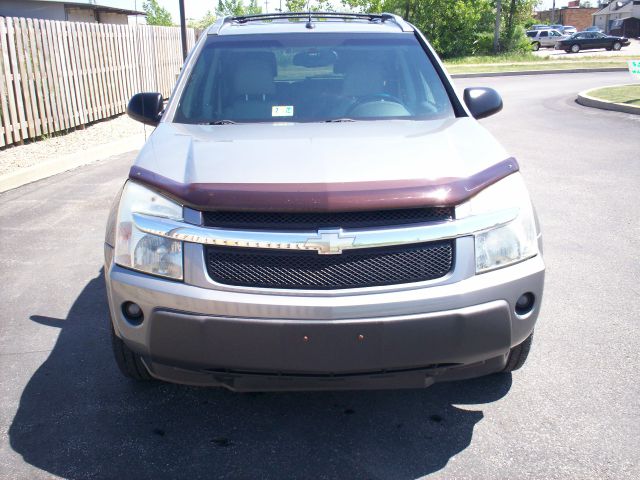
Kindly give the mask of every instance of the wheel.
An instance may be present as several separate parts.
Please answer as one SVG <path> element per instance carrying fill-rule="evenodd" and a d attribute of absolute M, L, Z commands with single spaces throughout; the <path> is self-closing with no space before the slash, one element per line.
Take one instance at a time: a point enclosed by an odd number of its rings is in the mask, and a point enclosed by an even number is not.
<path fill-rule="evenodd" d="M 124 342 L 114 333 L 113 325 L 111 325 L 111 335 L 113 352 L 117 364 L 122 374 L 127 377 L 137 381 L 148 381 L 152 379 L 146 368 L 142 362 L 140 356 L 128 348 Z"/>
<path fill-rule="evenodd" d="M 532 47 L 533 51 L 538 51 L 540 48 L 540 43 L 538 42 L 533 42 Z"/>
<path fill-rule="evenodd" d="M 580 46 L 581 45 L 575 44 L 571 46 L 571 52 L 576 53 L 578 53 L 580 50 Z"/>
<path fill-rule="evenodd" d="M 533 337 L 533 333 L 520 344 L 514 347 L 510 350 L 505 368 L 502 370 L 506 373 L 514 371 L 520 369 L 524 364 L 528 356 L 532 343 Z"/>
<path fill-rule="evenodd" d="M 618 51 L 620 50 L 622 45 L 621 44 L 620 42 L 615 42 L 612 46 L 612 47 L 614 51 Z"/>

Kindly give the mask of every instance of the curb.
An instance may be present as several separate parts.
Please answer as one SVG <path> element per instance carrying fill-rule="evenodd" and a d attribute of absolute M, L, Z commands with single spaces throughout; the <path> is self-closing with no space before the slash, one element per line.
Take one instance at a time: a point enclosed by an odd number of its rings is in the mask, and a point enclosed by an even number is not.
<path fill-rule="evenodd" d="M 593 88 L 579 93 L 576 99 L 577 103 L 583 106 L 588 107 L 619 112 L 631 114 L 640 115 L 640 107 L 606 101 L 589 96 L 587 92 L 594 90 Z M 607 87 L 623 86 L 625 85 L 612 85 Z"/>
<path fill-rule="evenodd" d="M 535 70 L 521 71 L 489 72 L 481 72 L 467 73 L 451 74 L 451 78 L 463 78 L 486 77 L 511 76 L 530 75 L 552 74 L 575 73 L 613 72 L 628 71 L 628 68 L 624 67 L 603 67 L 601 68 L 564 69 Z"/>
<path fill-rule="evenodd" d="M 86 165 L 117 155 L 140 149 L 144 142 L 144 134 L 139 134 L 105 144 L 80 152 L 58 156 L 49 160 L 6 174 L 0 176 L 0 193 L 46 178 Z"/>

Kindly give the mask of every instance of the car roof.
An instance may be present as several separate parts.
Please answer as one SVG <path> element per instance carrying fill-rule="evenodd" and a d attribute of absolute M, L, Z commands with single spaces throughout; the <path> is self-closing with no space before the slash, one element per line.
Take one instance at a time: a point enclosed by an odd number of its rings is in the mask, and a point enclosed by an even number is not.
<path fill-rule="evenodd" d="M 347 32 L 370 33 L 386 33 L 415 32 L 414 28 L 399 16 L 390 13 L 374 14 L 339 13 L 329 12 L 316 12 L 306 13 L 291 12 L 283 13 L 238 16 L 219 18 L 207 31 L 207 35 L 241 35 L 283 33 L 318 32 Z"/>
<path fill-rule="evenodd" d="M 392 14 L 353 14 L 331 13 L 295 13 L 289 13 L 226 17 L 217 20 L 207 31 L 207 35 L 238 35 L 319 32 L 386 33 L 414 32 L 414 28 L 400 17 Z"/>

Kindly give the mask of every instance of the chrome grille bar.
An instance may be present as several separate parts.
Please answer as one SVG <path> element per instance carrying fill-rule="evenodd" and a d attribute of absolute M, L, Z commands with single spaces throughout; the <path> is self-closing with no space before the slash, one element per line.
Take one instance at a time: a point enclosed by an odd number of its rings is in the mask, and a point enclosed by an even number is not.
<path fill-rule="evenodd" d="M 518 211 L 516 207 L 492 213 L 452 220 L 425 224 L 373 229 L 322 229 L 315 231 L 273 231 L 239 230 L 205 227 L 189 224 L 174 220 L 133 212 L 133 219 L 136 227 L 143 232 L 171 239 L 206 245 L 252 248 L 291 250 L 314 250 L 321 254 L 338 254 L 347 249 L 362 249 L 440 241 L 470 235 L 506 224 L 516 218 Z"/>

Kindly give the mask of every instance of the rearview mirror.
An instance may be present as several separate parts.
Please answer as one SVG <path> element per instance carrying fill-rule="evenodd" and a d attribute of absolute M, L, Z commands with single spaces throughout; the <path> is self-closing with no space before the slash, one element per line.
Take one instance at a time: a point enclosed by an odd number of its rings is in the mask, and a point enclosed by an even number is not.
<path fill-rule="evenodd" d="M 501 97 L 495 89 L 484 87 L 471 87 L 465 89 L 463 98 L 466 105 L 474 118 L 479 119 L 487 117 L 501 111 L 503 107 L 503 103 Z"/>
<path fill-rule="evenodd" d="M 164 108 L 162 94 L 155 92 L 145 92 L 136 94 L 131 98 L 127 106 L 126 113 L 133 119 L 152 126 L 157 126 L 159 122 Z"/>
<path fill-rule="evenodd" d="M 309 68 L 314 68 L 332 65 L 337 61 L 338 56 L 336 52 L 330 49 L 316 49 L 315 48 L 296 54 L 293 58 L 293 65 Z"/>

